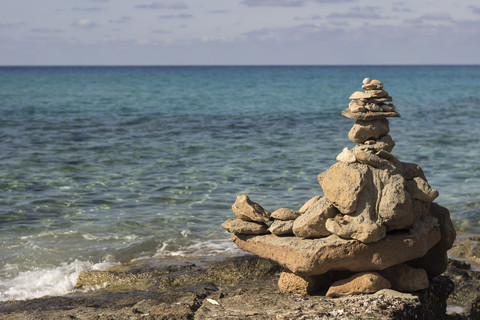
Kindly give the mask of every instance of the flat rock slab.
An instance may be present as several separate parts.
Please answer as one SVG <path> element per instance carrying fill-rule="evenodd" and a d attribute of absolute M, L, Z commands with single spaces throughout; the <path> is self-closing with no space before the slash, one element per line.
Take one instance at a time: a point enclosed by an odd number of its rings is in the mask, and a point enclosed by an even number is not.
<path fill-rule="evenodd" d="M 334 235 L 322 238 L 310 239 L 303 239 L 296 237 L 278 237 L 274 235 L 263 235 L 257 236 L 232 234 L 231 239 L 240 249 L 277 262 L 291 271 L 301 276 L 320 275 L 332 270 L 346 270 L 355 272 L 381 270 L 388 268 L 394 265 L 424 256 L 441 238 L 441 233 L 436 219 L 432 217 L 427 217 L 423 220 L 418 220 L 409 232 L 390 234 L 380 241 L 366 244 L 356 240 L 347 240 Z"/>
<path fill-rule="evenodd" d="M 371 120 L 382 119 L 390 117 L 401 117 L 399 113 L 394 111 L 390 112 L 361 112 L 355 113 L 350 110 L 348 108 L 341 112 L 343 113 L 341 114 L 351 119 L 358 120 Z"/>

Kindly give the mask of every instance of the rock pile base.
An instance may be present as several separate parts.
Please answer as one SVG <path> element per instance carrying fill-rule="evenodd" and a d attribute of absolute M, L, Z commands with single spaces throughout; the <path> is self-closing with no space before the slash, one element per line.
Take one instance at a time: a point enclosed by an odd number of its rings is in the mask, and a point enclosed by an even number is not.
<path fill-rule="evenodd" d="M 438 191 L 430 186 L 421 168 L 416 164 L 401 162 L 391 153 L 395 144 L 390 134 L 388 117 L 400 117 L 394 105 L 388 102 L 393 100 L 383 88 L 383 82 L 366 78 L 363 82 L 362 90 L 351 95 L 349 107 L 341 114 L 356 121 L 348 134 L 349 139 L 358 145 L 350 149 L 345 147 L 337 157 L 337 162 L 317 177 L 324 194 L 310 199 L 297 211 L 283 207 L 271 213 L 245 195 L 239 195 L 232 209 L 237 218 L 228 220 L 222 226 L 232 233 L 231 239 L 240 249 L 277 262 L 288 270 L 280 276 L 279 287 L 282 292 L 309 294 L 321 289 L 328 289 L 327 294 L 334 297 L 362 293 L 370 293 L 389 288 L 405 292 L 421 291 L 429 286 L 429 279 L 444 272 L 447 266 L 447 251 L 452 245 L 456 235 L 447 209 L 433 202 L 438 196 Z"/>

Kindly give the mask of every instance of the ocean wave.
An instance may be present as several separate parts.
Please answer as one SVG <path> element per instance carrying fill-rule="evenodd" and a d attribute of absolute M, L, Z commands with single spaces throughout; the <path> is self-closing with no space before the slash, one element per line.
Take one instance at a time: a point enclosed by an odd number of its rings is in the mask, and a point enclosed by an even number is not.
<path fill-rule="evenodd" d="M 227 256 L 238 255 L 244 253 L 242 250 L 238 249 L 230 239 L 219 239 L 204 241 L 199 241 L 181 248 L 174 248 L 175 240 L 166 240 L 168 241 L 163 242 L 162 246 L 158 248 L 156 253 L 153 256 L 153 258 L 158 258 L 166 256 L 207 256 L 222 255 Z"/>
<path fill-rule="evenodd" d="M 104 270 L 110 266 L 116 264 L 106 260 L 99 263 L 95 263 L 76 260 L 68 263 L 66 261 L 59 266 L 48 269 L 38 269 L 21 272 L 15 277 L 10 279 L 0 279 L 0 301 L 19 300 L 24 300 L 42 297 L 48 295 L 65 295 L 73 290 L 80 272 L 90 270 Z"/>

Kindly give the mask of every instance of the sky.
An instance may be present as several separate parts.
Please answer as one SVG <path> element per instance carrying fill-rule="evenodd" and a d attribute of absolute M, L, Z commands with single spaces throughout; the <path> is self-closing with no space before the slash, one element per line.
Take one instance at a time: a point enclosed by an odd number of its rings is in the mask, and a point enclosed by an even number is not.
<path fill-rule="evenodd" d="M 0 0 L 0 65 L 283 65 L 430 64 L 480 64 L 480 2 L 476 0 L 389 1 L 369 0 L 185 0 L 179 1 L 127 0 Z"/>

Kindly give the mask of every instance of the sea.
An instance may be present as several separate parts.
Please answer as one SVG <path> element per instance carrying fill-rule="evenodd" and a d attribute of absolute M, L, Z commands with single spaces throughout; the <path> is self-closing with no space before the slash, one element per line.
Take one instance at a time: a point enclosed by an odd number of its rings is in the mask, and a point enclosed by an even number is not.
<path fill-rule="evenodd" d="M 297 210 L 311 197 L 322 194 L 316 175 L 331 166 L 344 147 L 354 147 L 346 136 L 354 121 L 341 115 L 354 91 L 360 90 L 364 77 L 381 80 L 402 117 L 390 119 L 391 136 L 397 143 L 392 153 L 402 161 L 416 163 L 422 167 L 431 186 L 441 193 L 435 201 L 449 209 L 457 231 L 480 234 L 480 66 L 187 66 L 63 67 L 0 67 L 0 301 L 20 300 L 72 292 L 78 273 L 88 270 L 104 270 L 112 265 L 143 258 L 161 259 L 168 256 L 227 256 L 240 254 L 220 225 L 224 220 L 235 217 L 230 209 L 238 194 L 245 194 L 271 212 L 283 206 Z"/>

